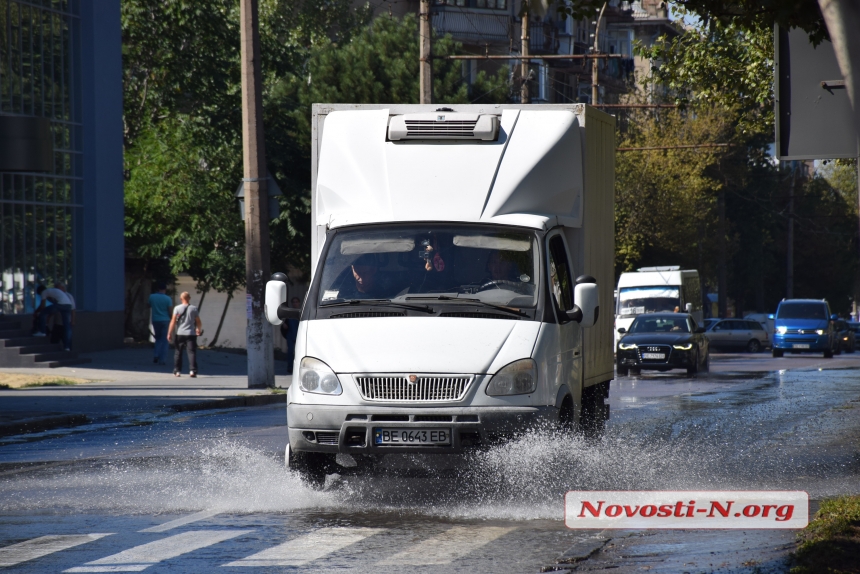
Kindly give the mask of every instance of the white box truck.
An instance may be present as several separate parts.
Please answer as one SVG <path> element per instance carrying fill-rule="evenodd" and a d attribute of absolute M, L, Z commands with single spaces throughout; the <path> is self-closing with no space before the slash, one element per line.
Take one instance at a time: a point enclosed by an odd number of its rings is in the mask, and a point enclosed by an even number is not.
<path fill-rule="evenodd" d="M 313 105 L 312 196 L 312 280 L 302 311 L 288 309 L 280 274 L 267 284 L 266 314 L 272 324 L 300 317 L 292 383 L 287 394 L 287 465 L 318 481 L 341 462 L 362 464 L 392 453 L 455 453 L 493 443 L 535 427 L 600 429 L 609 413 L 604 401 L 613 375 L 614 156 L 615 118 L 585 105 L 318 105 Z"/>
<path fill-rule="evenodd" d="M 634 272 L 621 273 L 617 286 L 615 328 L 615 344 L 620 338 L 619 329 L 629 330 L 634 319 L 641 314 L 657 312 L 675 312 L 690 313 L 698 325 L 703 326 L 703 305 L 699 275 L 697 270 L 683 270 L 678 266 L 656 266 L 640 268 Z"/>

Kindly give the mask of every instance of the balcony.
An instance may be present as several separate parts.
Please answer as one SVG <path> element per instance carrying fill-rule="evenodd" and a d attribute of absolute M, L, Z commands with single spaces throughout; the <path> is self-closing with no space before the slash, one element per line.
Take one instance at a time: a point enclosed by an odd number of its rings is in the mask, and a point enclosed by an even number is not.
<path fill-rule="evenodd" d="M 441 35 L 450 34 L 454 40 L 466 44 L 502 44 L 507 48 L 510 44 L 513 32 L 511 18 L 507 12 L 495 11 L 481 11 L 464 8 L 434 7 L 432 13 L 432 25 L 437 34 Z"/>

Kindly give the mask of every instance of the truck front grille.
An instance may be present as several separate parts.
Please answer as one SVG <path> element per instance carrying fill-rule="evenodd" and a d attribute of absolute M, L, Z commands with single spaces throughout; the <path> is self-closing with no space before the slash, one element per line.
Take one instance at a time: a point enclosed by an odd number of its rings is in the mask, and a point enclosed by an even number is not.
<path fill-rule="evenodd" d="M 409 376 L 359 375 L 354 377 L 363 399 L 371 401 L 392 402 L 448 402 L 461 400 L 468 389 L 473 377 L 468 375 L 448 376 L 441 376 L 423 375 L 417 376 L 414 382 L 410 382 Z"/>

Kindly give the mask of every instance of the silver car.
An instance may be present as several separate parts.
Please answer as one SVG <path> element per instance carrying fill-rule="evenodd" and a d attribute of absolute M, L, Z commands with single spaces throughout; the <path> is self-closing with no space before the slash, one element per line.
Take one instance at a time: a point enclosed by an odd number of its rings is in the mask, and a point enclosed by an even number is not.
<path fill-rule="evenodd" d="M 709 341 L 712 349 L 727 350 L 745 350 L 752 353 L 756 353 L 772 345 L 766 330 L 758 321 L 739 319 L 723 319 L 710 326 L 705 334 Z"/>

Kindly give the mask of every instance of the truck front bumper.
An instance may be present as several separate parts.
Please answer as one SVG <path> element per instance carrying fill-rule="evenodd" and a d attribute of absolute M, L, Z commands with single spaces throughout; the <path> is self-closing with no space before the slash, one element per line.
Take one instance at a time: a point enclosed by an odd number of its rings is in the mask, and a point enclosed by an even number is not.
<path fill-rule="evenodd" d="M 552 406 L 470 407 L 435 407 L 409 408 L 362 406 L 334 406 L 289 404 L 287 410 L 288 430 L 291 450 L 300 451 L 377 455 L 395 453 L 428 453 L 453 454 L 515 436 L 530 428 L 555 423 L 558 419 L 558 409 Z M 375 428 L 415 430 L 447 429 L 450 434 L 451 445 L 442 446 L 418 445 L 391 446 L 374 444 L 374 432 Z"/>

